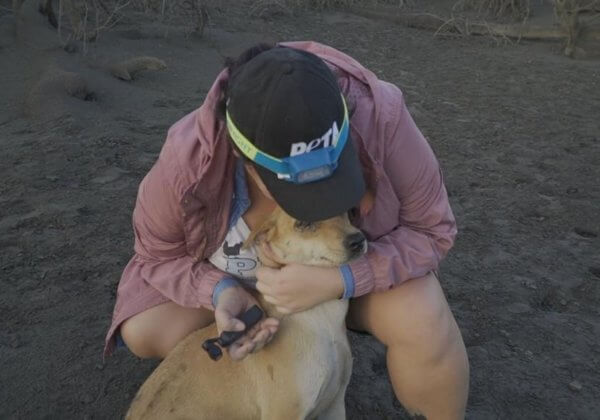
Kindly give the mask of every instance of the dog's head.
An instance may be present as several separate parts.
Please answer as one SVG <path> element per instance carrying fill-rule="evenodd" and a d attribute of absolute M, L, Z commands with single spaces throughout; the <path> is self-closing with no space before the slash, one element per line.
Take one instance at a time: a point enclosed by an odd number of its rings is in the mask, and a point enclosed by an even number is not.
<path fill-rule="evenodd" d="M 322 221 L 311 223 L 298 221 L 287 214 L 278 207 L 257 229 L 253 231 L 246 242 L 246 245 L 257 245 L 259 257 L 264 265 L 275 266 L 296 263 L 319 266 L 338 266 L 351 260 L 363 254 L 367 248 L 367 241 L 363 234 L 356 228 L 350 224 L 347 214 L 342 215 Z"/>

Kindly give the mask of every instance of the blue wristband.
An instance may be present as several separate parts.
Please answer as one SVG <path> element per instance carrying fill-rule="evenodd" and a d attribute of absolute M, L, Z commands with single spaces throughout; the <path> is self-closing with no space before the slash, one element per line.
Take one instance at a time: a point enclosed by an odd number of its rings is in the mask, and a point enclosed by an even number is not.
<path fill-rule="evenodd" d="M 340 266 L 340 271 L 342 275 L 344 286 L 344 292 L 341 299 L 349 299 L 354 296 L 355 288 L 355 282 L 354 277 L 350 268 L 348 264 L 343 264 L 345 265 Z"/>
<path fill-rule="evenodd" d="M 212 297 L 212 301 L 213 307 L 217 307 L 218 299 L 219 295 L 227 288 L 240 286 L 237 280 L 231 277 L 225 277 L 219 281 L 216 285 L 213 291 Z"/>

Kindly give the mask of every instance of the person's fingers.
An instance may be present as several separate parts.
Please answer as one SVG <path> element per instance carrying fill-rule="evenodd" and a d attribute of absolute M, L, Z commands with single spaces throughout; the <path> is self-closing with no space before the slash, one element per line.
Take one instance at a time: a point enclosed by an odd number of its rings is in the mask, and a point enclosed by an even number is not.
<path fill-rule="evenodd" d="M 274 334 L 270 331 L 269 330 L 265 330 L 260 332 L 255 341 L 256 348 L 255 346 L 254 352 L 256 352 L 260 350 L 266 346 L 271 340 Z"/>
<path fill-rule="evenodd" d="M 253 341 L 255 339 L 256 335 L 261 333 L 264 331 L 268 332 L 269 335 L 274 333 L 278 330 L 279 326 L 279 320 L 278 320 L 274 318 L 267 318 L 263 320 L 257 325 L 258 328 L 254 333 L 252 336 Z"/>
<path fill-rule="evenodd" d="M 242 336 L 228 347 L 227 350 L 232 360 L 241 360 L 246 357 L 249 353 L 258 351 L 268 342 L 279 328 L 279 320 L 275 318 L 264 318 L 255 325 Z M 233 307 L 229 308 L 225 305 L 222 307 L 217 307 L 215 311 L 215 320 L 220 334 L 225 331 L 243 331 L 246 325 L 233 314 Z"/>
<path fill-rule="evenodd" d="M 258 332 L 262 329 L 263 329 L 265 325 L 273 325 L 273 318 L 264 318 L 257 323 L 243 335 L 253 337 Z M 267 320 L 269 321 L 265 324 L 266 319 Z"/>
<path fill-rule="evenodd" d="M 240 350 L 241 346 L 239 345 L 232 344 L 227 350 L 229 355 L 232 360 L 237 361 L 242 360 L 245 355 Z"/>
<path fill-rule="evenodd" d="M 232 360 L 241 360 L 251 353 L 254 353 L 262 349 L 265 345 L 271 341 L 278 328 L 278 322 L 272 323 L 265 325 L 255 331 L 253 335 L 246 334 L 234 343 L 228 347 L 228 351 Z M 271 321 L 276 321 L 278 320 L 271 319 Z"/>
<path fill-rule="evenodd" d="M 249 330 L 244 333 L 240 338 L 230 345 L 230 349 L 235 349 L 232 351 L 236 354 L 239 352 L 237 348 L 245 345 L 249 342 L 256 342 L 257 335 L 263 331 L 267 331 L 267 334 L 271 334 L 278 329 L 279 321 L 273 318 L 266 318 L 266 319 L 258 323 Z"/>
<path fill-rule="evenodd" d="M 228 349 L 229 354 L 232 359 L 238 361 L 244 358 L 254 349 L 255 345 L 252 341 L 248 341 L 241 344 L 233 343 Z"/>
<path fill-rule="evenodd" d="M 249 343 L 243 347 L 245 352 L 246 352 L 245 355 L 247 355 L 254 352 L 256 345 L 256 343 L 252 342 Z"/>
<path fill-rule="evenodd" d="M 261 327 L 264 328 L 278 328 L 279 324 L 279 320 L 275 318 L 264 318 L 260 323 Z"/>
<path fill-rule="evenodd" d="M 249 341 L 253 341 L 257 335 L 258 334 L 263 330 L 265 329 L 261 323 L 257 323 L 259 324 L 254 325 L 251 329 L 245 332 L 244 333 L 236 342 L 242 345 L 246 344 Z"/>
<path fill-rule="evenodd" d="M 278 330 L 278 325 L 276 326 L 271 326 L 267 327 L 268 331 L 270 332 L 271 336 L 275 334 Z"/>
<path fill-rule="evenodd" d="M 219 333 L 222 333 L 224 331 L 241 331 L 245 329 L 245 324 L 240 320 L 236 318 L 228 312 L 224 311 L 216 310 L 215 313 L 215 320 Z"/>
<path fill-rule="evenodd" d="M 273 328 L 273 327 L 272 323 L 265 324 L 261 323 L 259 323 L 256 325 L 244 334 L 245 335 L 238 340 L 245 340 L 243 341 L 249 340 L 256 341 L 256 337 L 264 331 L 269 331 L 268 327 Z"/>
<path fill-rule="evenodd" d="M 249 340 L 238 340 L 230 345 L 227 349 L 230 356 L 233 360 L 240 360 L 247 355 L 247 351 Z"/>
<path fill-rule="evenodd" d="M 254 338 L 253 337 L 252 341 L 256 346 L 258 346 L 264 343 L 267 339 L 270 334 L 269 330 L 264 329 L 258 332 Z"/>

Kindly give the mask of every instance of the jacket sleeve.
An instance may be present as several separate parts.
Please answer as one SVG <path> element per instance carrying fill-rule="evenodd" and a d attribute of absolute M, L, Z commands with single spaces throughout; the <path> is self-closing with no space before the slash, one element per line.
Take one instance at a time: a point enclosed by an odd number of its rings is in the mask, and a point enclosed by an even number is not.
<path fill-rule="evenodd" d="M 440 166 L 431 148 L 411 117 L 402 97 L 398 122 L 389 129 L 384 131 L 385 143 L 383 168 L 400 203 L 400 209 L 396 228 L 387 234 L 369 242 L 369 249 L 366 255 L 350 263 L 350 267 L 355 280 L 355 297 L 372 292 L 385 291 L 409 279 L 420 277 L 437 268 L 453 244 L 457 231 L 455 219 L 450 206 Z"/>
<path fill-rule="evenodd" d="M 162 167 L 163 163 L 160 159 L 145 177 L 140 185 L 133 215 L 133 223 L 135 238 L 135 256 L 133 260 L 134 267 L 129 271 L 130 275 L 139 276 L 167 298 L 184 307 L 204 307 L 212 309 L 212 294 L 216 283 L 224 277 L 224 273 L 216 268 L 207 261 L 199 261 L 188 254 L 183 226 L 183 210 L 174 189 L 164 177 Z"/>

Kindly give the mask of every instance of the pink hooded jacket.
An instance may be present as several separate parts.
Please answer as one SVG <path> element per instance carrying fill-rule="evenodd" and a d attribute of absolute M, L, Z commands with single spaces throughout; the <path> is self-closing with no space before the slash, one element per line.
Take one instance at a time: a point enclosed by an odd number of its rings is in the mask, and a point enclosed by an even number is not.
<path fill-rule="evenodd" d="M 218 76 L 201 107 L 184 117 L 171 127 L 158 160 L 140 184 L 133 217 L 135 240 L 135 254 L 126 267 L 121 277 L 112 323 L 106 339 L 105 355 L 113 351 L 115 331 L 124 320 L 156 305 L 172 300 L 181 306 L 212 308 L 211 298 L 214 287 L 225 274 L 206 261 L 222 243 L 226 234 L 233 190 L 234 157 L 226 135 L 225 123 L 217 116 L 216 107 L 221 96 L 220 82 L 229 76 L 225 70 Z M 334 72 L 347 101 L 351 116 L 351 138 L 356 144 L 368 188 L 375 196 L 374 205 L 369 213 L 360 215 L 352 221 L 367 235 L 370 244 L 366 255 L 350 263 L 355 282 L 355 297 L 372 292 L 384 291 L 409 279 L 422 276 L 435 269 L 452 246 L 457 230 L 438 162 L 432 150 L 410 116 L 400 90 L 392 84 L 382 81 L 352 58 L 330 47 L 314 42 L 289 42 L 282 45 L 312 52 L 322 58 Z"/>

